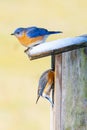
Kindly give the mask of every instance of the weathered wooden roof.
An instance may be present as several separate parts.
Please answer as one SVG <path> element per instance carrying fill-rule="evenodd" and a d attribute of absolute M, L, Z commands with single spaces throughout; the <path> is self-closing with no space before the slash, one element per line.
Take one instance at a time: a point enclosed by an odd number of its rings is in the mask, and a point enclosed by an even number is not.
<path fill-rule="evenodd" d="M 42 44 L 40 44 L 32 48 L 31 48 L 26 51 L 26 53 L 29 57 L 31 61 L 32 60 L 43 57 L 48 56 L 54 54 L 58 54 L 69 51 L 80 48 L 86 47 L 87 45 L 87 34 L 79 36 L 78 36 L 71 38 L 67 38 L 59 39 L 54 41 L 48 42 L 46 42 Z"/>

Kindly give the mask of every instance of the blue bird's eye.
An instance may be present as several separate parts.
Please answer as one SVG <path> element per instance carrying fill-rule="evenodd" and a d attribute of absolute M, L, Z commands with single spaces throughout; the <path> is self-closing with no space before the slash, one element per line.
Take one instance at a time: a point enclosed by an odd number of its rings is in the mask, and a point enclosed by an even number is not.
<path fill-rule="evenodd" d="M 18 37 L 22 36 L 23 32 L 24 32 L 24 28 L 19 28 L 14 31 L 14 35 Z"/>
<path fill-rule="evenodd" d="M 20 32 L 17 32 L 17 34 L 20 34 Z"/>

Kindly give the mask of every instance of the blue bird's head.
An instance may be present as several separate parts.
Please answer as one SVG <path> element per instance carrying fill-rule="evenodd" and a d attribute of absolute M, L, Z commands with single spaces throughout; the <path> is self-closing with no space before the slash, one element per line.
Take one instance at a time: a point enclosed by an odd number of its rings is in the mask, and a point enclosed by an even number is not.
<path fill-rule="evenodd" d="M 13 35 L 17 37 L 21 37 L 25 31 L 25 28 L 19 27 L 21 28 L 17 28 L 11 35 Z"/>

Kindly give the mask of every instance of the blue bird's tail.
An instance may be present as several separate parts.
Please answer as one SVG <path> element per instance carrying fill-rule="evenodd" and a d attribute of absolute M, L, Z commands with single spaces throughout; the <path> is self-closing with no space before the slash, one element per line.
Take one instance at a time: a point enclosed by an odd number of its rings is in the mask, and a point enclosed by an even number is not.
<path fill-rule="evenodd" d="M 52 34 L 63 33 L 62 31 L 49 31 L 48 34 Z"/>

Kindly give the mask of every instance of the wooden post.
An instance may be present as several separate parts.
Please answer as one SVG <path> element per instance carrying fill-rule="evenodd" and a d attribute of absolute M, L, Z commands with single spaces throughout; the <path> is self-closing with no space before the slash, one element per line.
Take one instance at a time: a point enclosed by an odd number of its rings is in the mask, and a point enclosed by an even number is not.
<path fill-rule="evenodd" d="M 57 55 L 55 61 L 55 83 L 54 100 L 53 117 L 53 129 L 51 130 L 87 130 L 87 49 L 86 47 L 82 49 L 73 50 L 69 52 L 63 53 L 61 57 L 61 55 Z"/>
<path fill-rule="evenodd" d="M 62 83 L 61 85 L 62 81 L 62 54 L 55 56 L 55 65 L 56 63 L 55 70 L 55 78 L 56 76 L 55 81 L 54 96 L 54 108 L 52 108 L 51 114 L 51 118 L 52 118 L 50 123 L 52 124 L 49 126 L 51 126 L 50 130 L 61 130 L 61 109 L 62 105 L 61 107 L 62 97 L 62 85 L 61 87 Z"/>
<path fill-rule="evenodd" d="M 54 114 L 52 104 L 50 107 L 50 130 L 53 130 L 54 128 L 54 122 L 53 124 L 54 118 Z M 51 55 L 51 68 L 54 72 L 55 70 L 55 55 Z M 52 88 L 51 95 L 51 97 L 54 104 L 54 88 Z"/>

